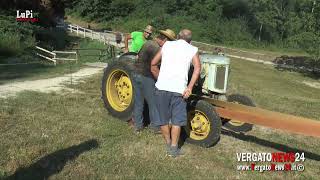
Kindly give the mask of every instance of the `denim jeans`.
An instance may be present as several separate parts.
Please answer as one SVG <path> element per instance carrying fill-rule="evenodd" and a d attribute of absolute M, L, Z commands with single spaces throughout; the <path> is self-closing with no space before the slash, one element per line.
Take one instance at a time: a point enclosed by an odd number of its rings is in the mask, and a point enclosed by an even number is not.
<path fill-rule="evenodd" d="M 159 115 L 156 104 L 155 99 L 155 82 L 153 78 L 144 76 L 139 74 L 135 74 L 134 76 L 133 74 L 134 97 L 134 110 L 133 115 L 135 124 L 135 128 L 139 129 L 143 127 L 143 123 L 144 119 L 143 115 L 144 105 L 144 100 L 146 100 L 149 109 L 150 125 L 155 128 L 154 122 L 158 121 L 159 117 Z"/>

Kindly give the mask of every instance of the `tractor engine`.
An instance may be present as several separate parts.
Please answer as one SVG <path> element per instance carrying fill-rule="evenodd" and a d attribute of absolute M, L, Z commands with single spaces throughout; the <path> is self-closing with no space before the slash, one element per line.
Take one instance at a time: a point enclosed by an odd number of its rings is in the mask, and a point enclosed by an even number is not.
<path fill-rule="evenodd" d="M 202 54 L 200 55 L 201 65 L 201 72 L 200 77 L 198 81 L 198 88 L 202 87 L 201 88 L 201 93 L 204 95 L 218 99 L 224 100 L 225 99 L 225 95 L 227 91 L 228 78 L 230 62 L 230 59 L 227 57 L 219 55 L 206 54 Z"/>

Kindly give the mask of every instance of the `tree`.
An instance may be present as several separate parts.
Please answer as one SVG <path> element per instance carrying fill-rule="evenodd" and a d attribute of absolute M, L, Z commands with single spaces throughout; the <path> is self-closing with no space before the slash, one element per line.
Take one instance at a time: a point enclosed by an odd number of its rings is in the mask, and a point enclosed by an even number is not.
<path fill-rule="evenodd" d="M 128 0 L 81 0 L 77 2 L 76 3 L 74 9 L 75 11 L 79 13 L 79 15 L 83 17 L 87 17 L 89 20 L 102 21 L 108 21 L 113 19 L 117 17 L 121 17 L 129 15 L 135 7 L 135 5 L 132 1 Z"/>
<path fill-rule="evenodd" d="M 274 20 L 276 16 L 276 10 L 274 9 L 275 5 L 273 0 L 254 0 L 250 2 L 248 3 L 250 3 L 251 13 L 252 13 L 256 23 L 258 26 L 258 40 L 261 41 L 263 30 L 266 32 L 271 34 L 273 32 L 267 32 L 268 30 L 277 28 L 276 27 L 276 24 Z M 266 39 L 269 40 L 271 39 Z"/>
<path fill-rule="evenodd" d="M 300 47 L 302 49 L 306 52 L 312 57 L 311 61 L 313 69 L 313 72 L 316 72 L 316 68 L 320 68 L 320 38 L 319 34 L 315 34 L 311 32 L 304 32 L 297 36 L 296 39 L 297 40 Z"/>

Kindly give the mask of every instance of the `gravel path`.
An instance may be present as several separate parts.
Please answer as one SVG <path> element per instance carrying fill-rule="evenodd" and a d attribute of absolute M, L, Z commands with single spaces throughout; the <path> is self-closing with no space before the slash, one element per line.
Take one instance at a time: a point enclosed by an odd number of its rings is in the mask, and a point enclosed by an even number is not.
<path fill-rule="evenodd" d="M 64 84 L 71 83 L 75 84 L 80 82 L 83 78 L 91 76 L 98 73 L 103 70 L 103 68 L 107 66 L 106 64 L 102 65 L 101 64 L 98 66 L 94 64 L 88 64 L 89 67 L 84 68 L 74 73 L 68 74 L 63 75 L 63 76 L 46 79 L 34 80 L 30 80 L 21 82 L 17 82 L 9 83 L 2 85 L 0 85 L 0 98 L 4 98 L 12 96 L 14 96 L 18 93 L 22 91 L 34 91 L 45 92 L 58 91 L 64 89 L 70 90 L 70 88 L 65 87 Z"/>

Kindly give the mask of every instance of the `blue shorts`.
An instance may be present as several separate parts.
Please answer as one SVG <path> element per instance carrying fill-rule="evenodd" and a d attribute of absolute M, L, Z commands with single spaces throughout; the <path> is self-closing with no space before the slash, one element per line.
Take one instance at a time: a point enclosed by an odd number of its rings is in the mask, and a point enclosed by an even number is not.
<path fill-rule="evenodd" d="M 186 111 L 187 105 L 186 101 L 182 96 L 182 95 L 178 93 L 165 91 L 156 89 L 155 93 L 155 97 L 160 119 L 157 119 L 157 122 L 154 122 L 155 124 L 160 126 L 164 125 L 168 125 L 170 120 L 171 120 L 171 124 L 177 126 L 186 126 L 187 122 L 187 109 Z"/>

